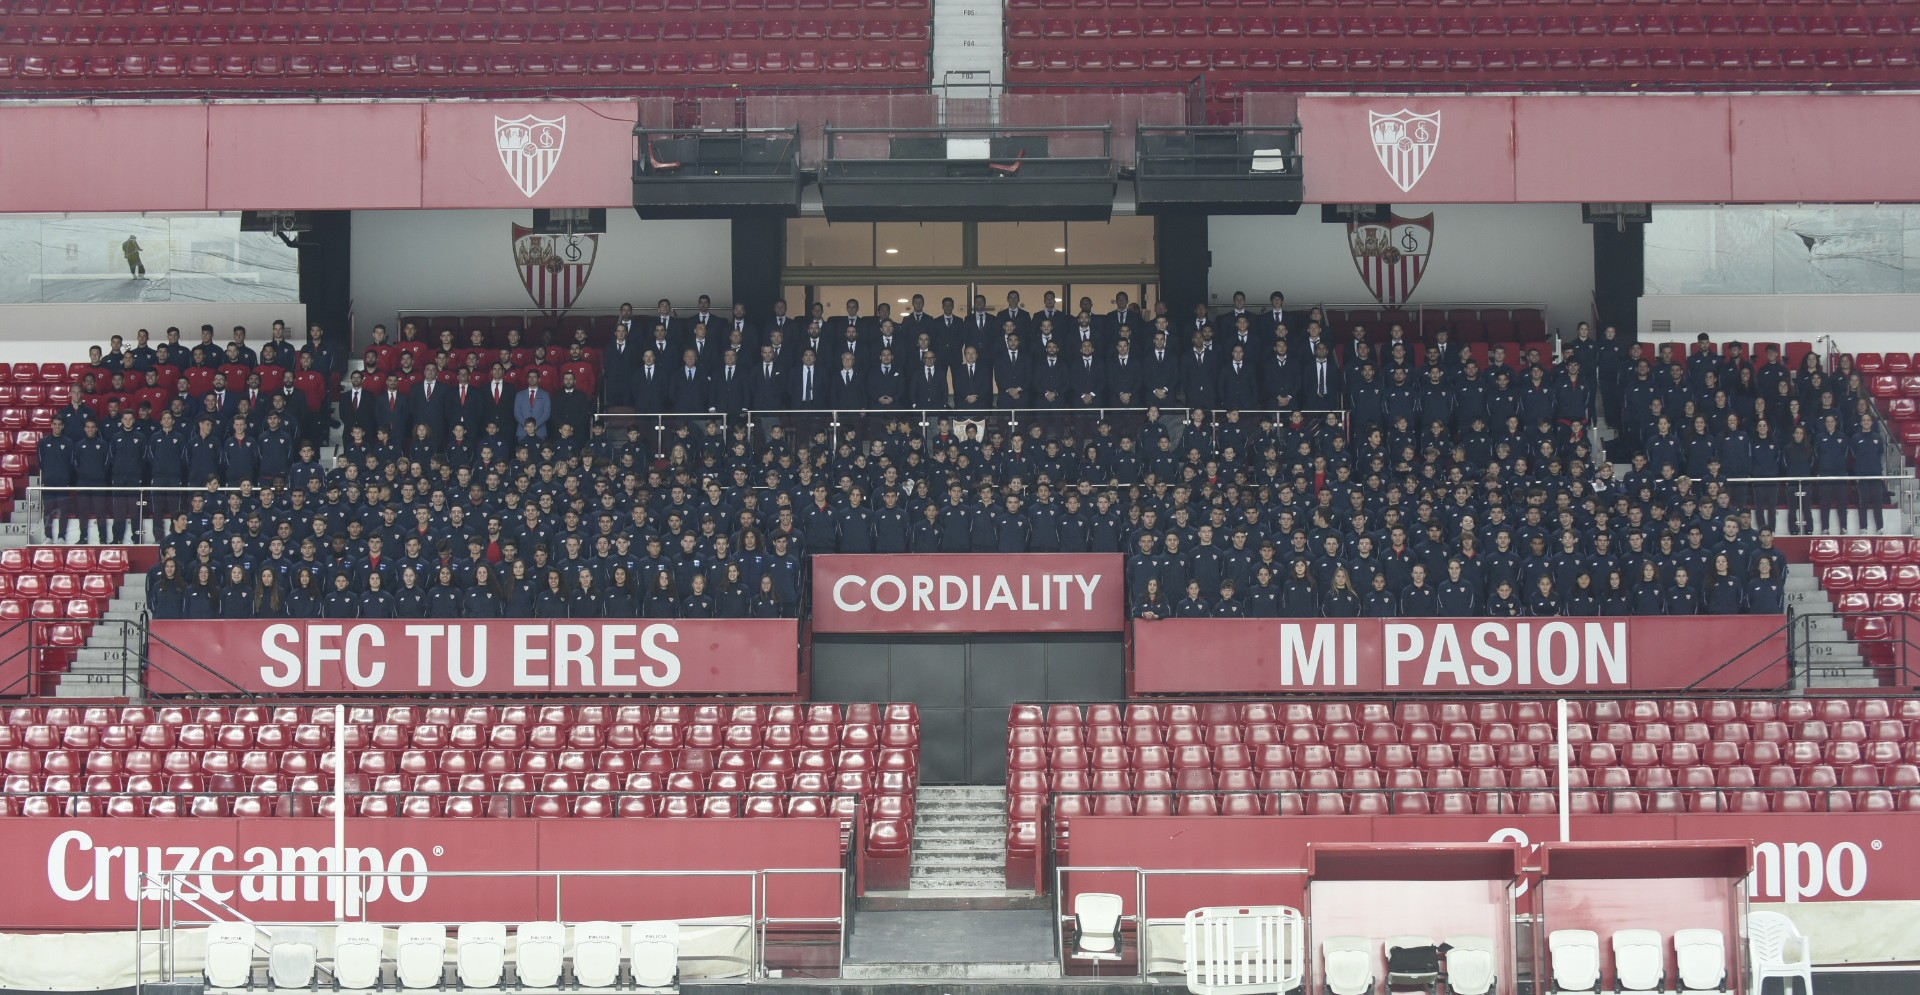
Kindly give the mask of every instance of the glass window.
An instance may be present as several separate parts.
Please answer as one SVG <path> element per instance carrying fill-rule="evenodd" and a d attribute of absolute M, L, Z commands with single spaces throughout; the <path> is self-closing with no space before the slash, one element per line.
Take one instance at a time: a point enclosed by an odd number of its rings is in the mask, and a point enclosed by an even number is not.
<path fill-rule="evenodd" d="M 874 266 L 873 225 L 866 223 L 830 223 L 821 219 L 790 219 L 787 230 L 787 265 L 825 267 Z"/>
<path fill-rule="evenodd" d="M 1067 222 L 1066 260 L 1071 265 L 1152 265 L 1156 260 L 1154 219 L 1149 216 L 1116 216 L 1106 222 Z"/>
<path fill-rule="evenodd" d="M 1064 266 L 1067 261 L 1066 226 L 1064 222 L 983 222 L 978 225 L 978 263 L 983 266 Z"/>
<path fill-rule="evenodd" d="M 945 223 L 884 222 L 873 225 L 878 249 L 876 260 L 880 267 L 957 267 L 963 265 L 963 225 L 957 222 Z"/>

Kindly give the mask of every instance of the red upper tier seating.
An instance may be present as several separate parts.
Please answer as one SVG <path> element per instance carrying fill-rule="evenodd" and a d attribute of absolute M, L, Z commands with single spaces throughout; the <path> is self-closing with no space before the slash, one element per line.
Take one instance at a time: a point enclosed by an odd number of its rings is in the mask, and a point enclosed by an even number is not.
<path fill-rule="evenodd" d="M 754 704 L 609 704 L 599 705 L 428 705 L 350 706 L 347 727 L 351 804 L 364 817 L 741 818 L 840 815 L 847 834 L 864 807 L 870 836 L 887 849 L 910 844 L 918 757 L 918 715 L 914 705 Z M 332 706 L 206 706 L 198 707 L 13 707 L 0 725 L 0 816 L 39 817 L 98 815 L 130 817 L 332 815 Z"/>
<path fill-rule="evenodd" d="M 1203 72 L 1226 82 L 1461 87 L 1547 86 L 1618 89 L 1726 84 L 1869 86 L 1912 83 L 1919 75 L 1920 16 L 1888 0 L 1684 0 L 1672 3 L 1643 0 L 1281 0 L 1270 5 L 1200 0 L 1008 0 L 1008 80 L 1013 83 L 1111 78 L 1116 82 L 1184 82 Z"/>
<path fill-rule="evenodd" d="M 196 91 L 237 92 L 431 92 L 439 89 L 540 90 L 630 85 L 699 87 L 756 82 L 783 86 L 816 84 L 925 85 L 928 81 L 930 4 L 924 0 L 8 0 L 0 3 L 0 78 L 11 92 Z"/>

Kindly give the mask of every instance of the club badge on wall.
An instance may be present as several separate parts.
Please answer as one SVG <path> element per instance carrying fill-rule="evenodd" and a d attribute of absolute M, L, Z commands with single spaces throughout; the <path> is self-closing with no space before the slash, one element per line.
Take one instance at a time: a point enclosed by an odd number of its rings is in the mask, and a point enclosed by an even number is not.
<path fill-rule="evenodd" d="M 530 199 L 541 189 L 557 167 L 564 147 L 566 131 L 566 115 L 551 120 L 528 115 L 511 121 L 495 116 L 495 136 L 500 159 L 516 187 Z"/>
<path fill-rule="evenodd" d="M 1387 223 L 1349 221 L 1347 227 L 1350 252 L 1360 277 L 1374 297 L 1383 305 L 1396 306 L 1409 301 L 1423 274 L 1432 250 L 1435 226 L 1433 213 L 1411 220 L 1391 213 Z"/>
<path fill-rule="evenodd" d="M 1370 136 L 1378 158 L 1389 177 L 1403 193 L 1411 191 L 1424 175 L 1434 159 L 1440 137 L 1440 112 L 1422 115 L 1405 108 L 1391 115 L 1369 111 Z"/>
<path fill-rule="evenodd" d="M 540 234 L 525 226 L 514 224 L 512 228 L 512 250 L 514 262 L 523 285 L 536 306 L 549 315 L 558 315 L 569 310 L 582 292 L 592 270 L 597 254 L 599 234 L 555 235 Z"/>

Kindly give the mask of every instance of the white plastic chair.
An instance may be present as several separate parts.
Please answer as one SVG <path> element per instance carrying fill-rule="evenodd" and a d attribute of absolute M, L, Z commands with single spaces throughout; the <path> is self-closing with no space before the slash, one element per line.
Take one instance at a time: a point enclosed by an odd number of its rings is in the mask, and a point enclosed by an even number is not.
<path fill-rule="evenodd" d="M 456 966 L 462 986 L 473 988 L 494 988 L 500 984 L 504 971 L 506 939 L 506 926 L 495 922 L 472 922 L 459 925 L 456 936 Z"/>
<path fill-rule="evenodd" d="M 1251 173 L 1282 173 L 1286 171 L 1286 158 L 1283 150 L 1276 148 L 1254 150 L 1251 162 Z"/>
<path fill-rule="evenodd" d="M 1496 947 L 1492 937 L 1477 935 L 1449 937 L 1447 943 L 1451 948 L 1446 955 L 1446 972 L 1448 988 L 1455 995 L 1492 995 L 1497 979 Z"/>
<path fill-rule="evenodd" d="M 618 984 L 626 930 L 621 924 L 607 921 L 591 921 L 576 925 L 573 930 L 573 973 L 576 986 L 591 988 L 610 988 Z"/>
<path fill-rule="evenodd" d="M 516 929 L 515 972 L 519 986 L 523 988 L 544 989 L 556 987 L 564 967 L 566 934 L 566 925 L 556 922 L 531 922 L 520 924 Z"/>
<path fill-rule="evenodd" d="M 1659 991 L 1665 988 L 1665 962 L 1663 938 L 1658 931 L 1647 929 L 1629 929 L 1613 932 L 1611 939 L 1615 969 L 1616 991 Z"/>
<path fill-rule="evenodd" d="M 1747 924 L 1752 982 L 1752 995 L 1761 995 L 1766 978 L 1783 979 L 1783 995 L 1793 995 L 1790 981 L 1796 978 L 1800 980 L 1802 995 L 1810 995 L 1813 991 L 1812 976 L 1812 961 L 1809 942 L 1789 917 L 1779 913 L 1762 911 L 1749 913 Z"/>
<path fill-rule="evenodd" d="M 1553 931 L 1548 938 L 1553 985 L 1552 990 L 1559 992 L 1598 991 L 1601 983 L 1599 935 L 1591 930 L 1566 929 Z"/>
<path fill-rule="evenodd" d="M 444 925 L 433 923 L 409 923 L 398 926 L 395 964 L 397 981 L 404 988 L 416 989 L 442 986 L 444 982 L 445 964 L 447 948 L 447 932 Z"/>
<path fill-rule="evenodd" d="M 269 948 L 268 966 L 271 983 L 275 988 L 286 989 L 306 988 L 312 985 L 318 962 L 318 935 L 311 929 L 292 927 L 276 927 Z"/>
<path fill-rule="evenodd" d="M 653 990 L 677 990 L 679 927 L 675 922 L 659 921 L 635 923 L 632 928 L 631 962 L 634 982 L 638 988 Z"/>
<path fill-rule="evenodd" d="M 1106 893 L 1080 893 L 1075 898 L 1073 906 L 1074 930 L 1072 958 L 1090 960 L 1120 960 L 1120 924 L 1123 908 L 1123 901 L 1120 895 Z"/>
<path fill-rule="evenodd" d="M 1371 995 L 1375 985 L 1374 955 L 1372 945 L 1367 938 L 1355 936 L 1333 936 L 1323 942 L 1323 974 L 1325 991 L 1330 995 Z"/>
<path fill-rule="evenodd" d="M 205 932 L 206 947 L 204 972 L 209 988 L 245 988 L 251 980 L 255 942 L 257 934 L 256 928 L 251 922 L 225 922 L 209 924 Z"/>
<path fill-rule="evenodd" d="M 1720 930 L 1707 928 L 1677 929 L 1673 936 L 1680 991 L 1725 991 L 1727 987 L 1726 952 L 1724 936 Z"/>
<path fill-rule="evenodd" d="M 376 987 L 380 984 L 384 942 L 384 928 L 377 923 L 348 922 L 337 924 L 334 928 L 333 976 L 339 987 L 352 990 L 362 990 Z"/>

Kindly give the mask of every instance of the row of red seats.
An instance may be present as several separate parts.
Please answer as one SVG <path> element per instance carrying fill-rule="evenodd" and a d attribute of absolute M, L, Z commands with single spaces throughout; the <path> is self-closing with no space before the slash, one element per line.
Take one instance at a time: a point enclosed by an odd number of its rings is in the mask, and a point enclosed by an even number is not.
<path fill-rule="evenodd" d="M 408 15 L 445 17 L 534 15 L 540 16 L 708 11 L 870 9 L 928 10 L 930 0 L 0 0 L 0 18 L 147 18 L 162 19 L 313 14 L 335 19 Z"/>
<path fill-rule="evenodd" d="M 1524 767 L 1353 769 L 1232 768 L 1218 769 L 1062 771 L 1050 777 L 1034 772 L 1016 772 L 1009 780 L 1010 812 L 1033 799 L 1066 793 L 1093 792 L 1411 790 L 1546 790 L 1555 787 L 1554 776 L 1543 766 Z M 1920 787 L 1920 765 L 1901 763 L 1723 765 L 1570 767 L 1566 776 L 1569 787 L 1661 789 L 1748 788 Z"/>
<path fill-rule="evenodd" d="M 1153 756 L 1192 748 L 1343 746 L 1548 746 L 1558 741 L 1551 724 L 1397 723 L 1319 723 L 1180 725 L 1165 729 L 1156 725 L 1031 728 L 1015 728 L 1009 738 L 1009 756 L 1021 758 L 1016 767 L 1060 766 L 1031 762 L 1036 757 L 1107 755 L 1154 751 Z M 1920 740 L 1920 722 L 1881 720 L 1804 721 L 1791 728 L 1787 722 L 1666 723 L 1568 723 L 1568 741 L 1576 746 L 1599 742 L 1613 745 L 1686 743 L 1701 747 L 1709 743 L 1870 742 L 1901 743 Z M 1065 766 L 1087 766 L 1086 762 L 1068 762 Z"/>
<path fill-rule="evenodd" d="M 1822 586 L 1830 592 L 1898 590 L 1905 592 L 1920 591 L 1920 563 L 1883 561 L 1866 563 L 1858 566 L 1843 564 L 1829 564 L 1818 567 L 1817 572 Z"/>
<path fill-rule="evenodd" d="M 423 76 L 455 78 L 577 76 L 638 76 L 715 75 L 723 73 L 861 74 L 863 83 L 911 82 L 927 73 L 926 51 L 836 50 L 824 53 L 810 50 L 797 52 L 773 51 L 761 53 L 712 51 L 581 55 L 574 53 L 528 55 L 362 54 L 230 56 L 162 54 L 158 55 L 92 56 L 0 55 L 0 78 L 28 81 L 72 82 L 94 80 L 169 82 L 188 79 L 199 85 L 217 81 L 266 80 L 359 79 L 371 85 L 395 77 Z"/>
<path fill-rule="evenodd" d="M 1559 753 L 1557 745 L 1511 744 L 1428 745 L 1415 747 L 1404 744 L 1327 746 L 1318 744 L 1305 746 L 1231 744 L 1217 747 L 1142 747 L 1136 750 L 1113 747 L 1090 751 L 1067 746 L 1051 752 L 1025 749 L 1013 751 L 1008 760 L 1009 778 L 1031 773 L 1045 777 L 1070 772 L 1210 771 L 1290 769 L 1307 770 L 1374 770 L 1480 768 L 1520 769 L 1555 764 Z M 1837 764 L 1889 764 L 1920 761 L 1920 741 L 1815 741 L 1728 743 L 1590 743 L 1573 747 L 1572 763 L 1590 769 L 1613 767 L 1755 766 Z"/>
<path fill-rule="evenodd" d="M 430 45 L 483 52 L 488 46 L 525 44 L 574 46 L 679 43 L 733 39 L 757 40 L 926 41 L 930 33 L 926 19 L 803 19 L 769 18 L 740 21 L 626 21 L 422 23 L 272 22 L 233 25 L 180 23 L 139 26 L 69 22 L 0 24 L 0 45 L 32 46 L 42 50 L 69 47 L 121 46 L 214 47 L 277 45 L 343 49 L 388 45 Z"/>
<path fill-rule="evenodd" d="M 1035 726 L 1257 723 L 1431 723 L 1520 724 L 1556 721 L 1556 702 L 1529 698 L 1497 698 L 1470 702 L 1452 701 L 1347 702 L 1275 701 L 1174 703 L 1134 702 L 1088 704 L 1016 704 L 1010 707 L 1010 726 Z M 1894 718 L 1904 721 L 1920 720 L 1920 698 L 1820 697 L 1721 699 L 1659 698 L 1637 699 L 1577 699 L 1566 702 L 1570 721 L 1603 723 L 1622 722 L 1637 724 L 1706 722 L 1715 725 L 1737 722 L 1875 721 Z"/>
<path fill-rule="evenodd" d="M 877 750 L 747 750 L 725 751 L 683 750 L 348 750 L 347 763 L 363 774 L 405 773 L 624 772 L 631 770 L 699 774 L 717 770 L 840 773 L 851 771 L 900 771 L 912 775 L 917 769 L 916 751 L 904 748 L 884 748 Z M 12 748 L 5 753 L 4 771 L 15 774 L 216 772 L 308 774 L 330 768 L 333 751 L 190 749 L 52 749 Z"/>
<path fill-rule="evenodd" d="M 1843 590 L 1834 593 L 1833 602 L 1837 611 L 1849 615 L 1871 612 L 1891 612 L 1898 613 L 1920 610 L 1920 591 L 1894 590 L 1871 591 L 1859 590 Z"/>
<path fill-rule="evenodd" d="M 1814 17 L 1716 14 L 1643 15 L 1639 14 L 1503 16 L 1496 15 L 1416 16 L 1354 14 L 1342 16 L 1189 16 L 1016 18 L 1008 22 L 1008 38 L 1101 41 L 1120 38 L 1275 38 L 1283 40 L 1353 38 L 1461 38 L 1564 37 L 1633 39 L 1643 37 L 1770 37 L 1901 38 L 1920 34 L 1920 17 L 1842 15 Z"/>
<path fill-rule="evenodd" d="M 39 385 L 51 387 L 78 383 L 85 374 L 94 371 L 88 363 L 49 363 L 15 362 L 10 364 L 0 363 L 0 382 L 18 385 Z"/>
<path fill-rule="evenodd" d="M 842 818 L 844 851 L 855 814 L 837 799 L 813 795 L 794 796 L 539 794 L 521 798 L 465 794 L 400 796 L 377 794 L 355 796 L 349 801 L 351 815 L 367 818 L 777 818 Z M 0 797 L 0 815 L 33 818 L 110 817 L 114 818 L 333 817 L 335 800 L 329 795 L 287 799 L 268 795 L 249 794 L 234 796 L 150 796 Z M 911 817 L 876 818 L 873 824 L 888 822 L 888 834 L 870 834 L 869 840 L 897 841 L 910 832 Z"/>
<path fill-rule="evenodd" d="M 1868 564 L 1895 565 L 1920 555 L 1920 542 L 1906 537 L 1895 536 L 1891 537 L 1823 537 L 1811 539 L 1808 545 L 1809 562 L 1822 567 L 1837 564 Z"/>
<path fill-rule="evenodd" d="M 1621 82 L 1673 82 L 1672 74 L 1682 73 L 1699 82 L 1733 74 L 1778 73 L 1782 79 L 1813 79 L 1813 73 L 1841 73 L 1860 83 L 1905 81 L 1920 62 L 1911 46 L 1884 48 L 1716 48 L 1608 48 L 1436 49 L 1332 49 L 1172 48 L 1069 51 L 1011 50 L 1007 66 L 1017 81 L 1032 82 L 1040 74 L 1070 73 L 1091 74 L 1189 73 L 1198 71 L 1293 72 L 1318 75 L 1397 73 L 1458 74 L 1506 73 L 1545 74 L 1533 80 L 1544 85 L 1563 83 L 1567 74 L 1606 74 Z"/>
<path fill-rule="evenodd" d="M 1908 373 L 1920 368 L 1912 353 L 1900 352 L 1861 352 L 1853 354 L 1855 369 L 1864 374 L 1888 373 L 1897 375 Z"/>
<path fill-rule="evenodd" d="M 812 750 L 893 748 L 910 749 L 918 745 L 918 729 L 909 723 L 888 723 L 877 728 L 866 724 L 752 725 L 713 726 L 660 723 L 644 726 L 619 723 L 610 725 L 538 726 L 457 724 L 346 726 L 345 737 L 347 749 L 497 750 L 698 749 L 753 749 Z M 99 726 L 71 725 L 0 726 L 0 748 L 55 749 L 331 749 L 334 739 L 334 726 L 317 724 L 201 725 L 174 726 L 155 723 Z"/>
<path fill-rule="evenodd" d="M 1557 815 L 1558 794 L 1549 790 L 1517 793 L 1421 792 L 1172 794 L 1063 796 L 1064 817 L 1056 808 L 1056 832 L 1066 832 L 1075 816 L 1436 815 Z M 1578 815 L 1661 813 L 1873 812 L 1920 811 L 1920 791 L 1886 789 L 1797 791 L 1580 791 L 1569 794 L 1569 812 Z M 1010 854 L 1032 853 L 1017 827 L 1032 824 L 1026 819 L 1010 824 Z"/>
<path fill-rule="evenodd" d="M 1411 9 L 1474 10 L 1557 8 L 1667 10 L 1683 7 L 1825 11 L 1897 6 L 1902 0 L 1238 0 L 1241 8 L 1365 8 L 1371 6 Z M 1234 0 L 1008 0 L 1009 10 L 1115 9 L 1180 9 L 1224 10 L 1235 6 Z"/>
<path fill-rule="evenodd" d="M 349 775 L 346 787 L 349 792 L 414 793 L 443 794 L 451 792 L 524 794 L 532 792 L 649 793 L 788 793 L 819 794 L 832 791 L 832 779 L 822 772 L 716 771 L 711 773 L 640 771 L 589 771 L 530 774 L 520 772 L 447 774 L 439 772 Z M 89 773 L 85 774 L 7 774 L 4 780 L 4 794 L 184 794 L 243 791 L 254 794 L 311 794 L 332 792 L 331 774 L 252 774 L 238 780 L 229 774 L 171 773 Z M 896 793 L 871 795 L 869 804 L 911 807 L 911 795 Z"/>
<path fill-rule="evenodd" d="M 64 383 L 58 385 L 26 384 L 18 385 L 10 383 L 0 383 L 0 404 L 21 405 L 32 407 L 46 406 L 57 407 L 67 405 L 72 395 L 73 385 Z"/>
<path fill-rule="evenodd" d="M 917 706 L 911 703 L 669 703 L 578 704 L 348 705 L 346 718 L 348 725 L 476 725 L 480 726 L 704 724 L 709 725 L 767 724 L 774 725 L 851 723 L 869 725 L 919 722 Z M 310 723 L 330 727 L 337 721 L 333 705 L 207 705 L 195 706 L 47 706 L 15 705 L 0 714 L 7 726 L 137 726 L 156 725 L 251 726 L 273 723 L 286 726 Z M 75 547 L 67 552 L 124 553 L 124 550 Z M 8 550 L 0 554 L 0 568 L 7 562 Z M 33 551 L 55 550 L 59 547 L 40 547 Z"/>

